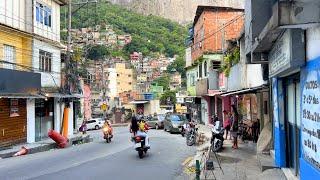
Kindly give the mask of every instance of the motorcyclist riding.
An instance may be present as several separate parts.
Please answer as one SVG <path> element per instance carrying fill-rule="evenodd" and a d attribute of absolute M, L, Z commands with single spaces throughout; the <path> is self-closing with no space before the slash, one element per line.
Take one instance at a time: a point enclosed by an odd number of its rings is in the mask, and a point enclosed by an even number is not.
<path fill-rule="evenodd" d="M 149 139 L 148 135 L 147 134 L 148 129 L 149 131 L 149 127 L 148 125 L 142 117 L 138 123 L 138 130 L 136 136 L 144 137 L 145 138 L 146 146 L 146 147 L 150 148 Z"/>
<path fill-rule="evenodd" d="M 109 120 L 105 119 L 105 122 L 102 128 L 105 129 L 103 128 L 108 128 L 109 132 L 108 131 L 109 134 L 109 136 L 110 134 L 112 138 L 113 136 L 113 129 Z"/>

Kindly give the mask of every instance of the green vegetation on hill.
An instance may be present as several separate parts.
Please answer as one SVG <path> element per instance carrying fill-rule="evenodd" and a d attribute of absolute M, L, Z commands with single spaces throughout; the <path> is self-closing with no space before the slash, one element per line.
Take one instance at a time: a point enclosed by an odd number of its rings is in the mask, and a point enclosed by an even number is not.
<path fill-rule="evenodd" d="M 173 57 L 175 55 L 180 55 L 181 58 L 184 54 L 184 40 L 187 34 L 187 28 L 167 19 L 151 15 L 149 16 L 145 16 L 126 9 L 117 5 L 113 5 L 108 2 L 100 1 L 96 5 L 92 4 L 81 8 L 72 16 L 72 28 L 92 27 L 97 24 L 101 25 L 106 24 L 112 25 L 114 31 L 118 34 L 131 34 L 132 38 L 132 42 L 124 47 L 123 52 L 116 53 L 127 56 L 134 51 L 142 52 L 146 56 L 156 56 L 160 54 L 164 54 L 169 57 Z M 65 27 L 65 14 L 66 8 L 62 9 L 61 25 Z M 72 8 L 76 9 L 76 5 Z"/>

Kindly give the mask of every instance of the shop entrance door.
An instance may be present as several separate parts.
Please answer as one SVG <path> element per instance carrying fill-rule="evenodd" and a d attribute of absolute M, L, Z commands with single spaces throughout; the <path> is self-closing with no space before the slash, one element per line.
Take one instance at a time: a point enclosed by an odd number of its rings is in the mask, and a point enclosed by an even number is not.
<path fill-rule="evenodd" d="M 55 128 L 53 127 L 54 115 L 53 98 L 48 98 L 47 100 L 41 99 L 36 99 L 35 104 L 35 140 L 38 141 L 39 141 L 48 137 L 48 134 L 49 130 Z"/>
<path fill-rule="evenodd" d="M 294 175 L 298 176 L 299 174 L 299 155 L 300 133 L 300 83 L 298 78 L 291 78 L 289 79 L 288 79 L 285 88 L 286 86 L 286 103 L 285 101 L 286 109 L 286 137 L 287 149 L 286 147 L 287 155 L 287 165 L 292 171 Z"/>

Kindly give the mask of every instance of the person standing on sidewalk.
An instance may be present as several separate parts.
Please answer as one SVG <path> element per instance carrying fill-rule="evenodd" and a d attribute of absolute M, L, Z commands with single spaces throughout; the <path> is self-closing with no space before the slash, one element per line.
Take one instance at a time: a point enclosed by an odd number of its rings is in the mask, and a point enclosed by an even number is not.
<path fill-rule="evenodd" d="M 231 125 L 231 119 L 230 121 L 231 116 L 230 113 L 224 110 L 223 112 L 225 116 L 225 118 L 223 122 L 223 126 L 226 131 L 226 136 L 225 138 L 226 140 L 230 131 Z M 231 140 L 231 135 L 230 138 Z"/>
<path fill-rule="evenodd" d="M 232 114 L 231 119 L 232 117 L 232 122 L 230 131 L 231 135 L 233 138 L 233 144 L 232 148 L 237 149 L 238 149 L 238 139 L 237 141 L 238 133 L 238 125 L 239 115 L 235 106 L 234 104 L 232 107 Z"/>

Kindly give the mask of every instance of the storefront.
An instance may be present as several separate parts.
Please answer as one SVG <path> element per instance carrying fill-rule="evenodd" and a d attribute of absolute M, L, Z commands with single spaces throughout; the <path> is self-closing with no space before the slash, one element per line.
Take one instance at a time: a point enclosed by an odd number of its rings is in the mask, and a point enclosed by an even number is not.
<path fill-rule="evenodd" d="M 27 115 L 26 106 L 26 99 L 8 98 L 0 98 L 0 129 L 1 133 L 0 140 L 0 148 L 4 146 L 9 146 L 18 143 L 26 142 L 27 132 L 27 123 L 26 119 Z"/>
<path fill-rule="evenodd" d="M 273 103 L 274 137 L 275 164 L 284 169 L 284 171 L 298 177 L 300 176 L 300 166 L 299 159 L 301 154 L 300 149 L 301 139 L 300 141 L 301 121 L 300 104 L 301 100 L 300 87 L 300 68 L 305 65 L 305 52 L 303 38 L 303 31 L 298 29 L 288 29 L 277 41 L 269 54 L 269 76 L 272 77 L 272 95 Z"/>
<path fill-rule="evenodd" d="M 35 102 L 35 141 L 40 141 L 48 137 L 48 134 L 49 130 L 54 129 L 54 98 L 49 98 L 45 99 L 36 99 Z"/>
<path fill-rule="evenodd" d="M 27 72 L 10 69 L 4 69 L 0 68 L 0 133 L 1 131 L 0 140 L 0 148 L 6 146 L 11 146 L 15 144 L 25 142 L 27 141 L 28 125 L 28 114 L 30 114 L 28 107 L 28 101 L 31 99 L 40 98 L 37 93 L 41 86 L 41 75 L 37 73 Z"/>

